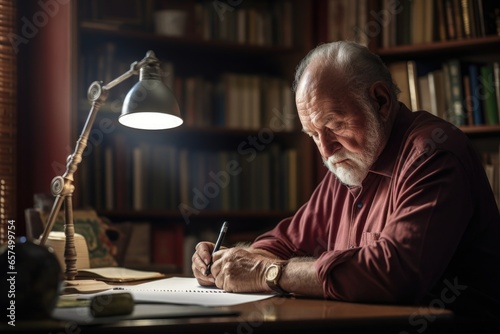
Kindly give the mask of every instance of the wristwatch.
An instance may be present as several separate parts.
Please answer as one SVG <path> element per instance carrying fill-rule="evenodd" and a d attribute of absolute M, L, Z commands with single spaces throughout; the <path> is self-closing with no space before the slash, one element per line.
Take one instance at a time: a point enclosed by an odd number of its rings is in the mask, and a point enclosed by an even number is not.
<path fill-rule="evenodd" d="M 274 291 L 279 293 L 280 294 L 287 294 L 289 293 L 284 290 L 283 290 L 279 284 L 279 280 L 281 277 L 285 267 L 287 264 L 287 262 L 282 262 L 278 263 L 273 263 L 266 268 L 265 273 L 265 279 L 268 286 Z"/>

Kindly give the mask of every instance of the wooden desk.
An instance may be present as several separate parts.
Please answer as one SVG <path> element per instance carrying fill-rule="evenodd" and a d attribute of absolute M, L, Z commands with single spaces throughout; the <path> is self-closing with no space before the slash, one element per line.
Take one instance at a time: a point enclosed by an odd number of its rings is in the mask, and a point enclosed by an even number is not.
<path fill-rule="evenodd" d="M 223 308 L 238 311 L 239 316 L 205 317 L 168 319 L 134 320 L 124 320 L 111 324 L 95 326 L 79 326 L 57 322 L 17 323 L 15 328 L 10 327 L 8 331 L 30 332 L 34 330 L 41 333 L 135 333 L 234 333 L 238 334 L 271 333 L 308 333 L 312 334 L 329 333 L 395 333 L 399 334 L 414 333 L 445 333 L 450 332 L 453 325 L 453 316 L 451 312 L 446 310 L 416 307 L 360 304 L 299 298 L 286 298 L 276 297 L 266 300 Z"/>

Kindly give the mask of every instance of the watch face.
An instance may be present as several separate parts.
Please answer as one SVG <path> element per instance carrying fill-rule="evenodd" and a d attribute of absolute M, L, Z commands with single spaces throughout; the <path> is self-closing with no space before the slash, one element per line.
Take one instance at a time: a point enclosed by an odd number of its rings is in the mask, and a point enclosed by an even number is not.
<path fill-rule="evenodd" d="M 267 271 L 266 278 L 268 280 L 275 280 L 279 273 L 279 268 L 275 265 L 271 265 L 268 269 Z"/>

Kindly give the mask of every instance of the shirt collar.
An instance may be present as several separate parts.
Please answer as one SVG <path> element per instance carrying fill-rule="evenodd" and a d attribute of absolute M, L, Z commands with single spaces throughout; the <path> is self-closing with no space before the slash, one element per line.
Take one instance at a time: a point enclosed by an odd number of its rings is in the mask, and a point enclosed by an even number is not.
<path fill-rule="evenodd" d="M 392 177 L 394 166 L 398 156 L 401 144 L 403 143 L 406 132 L 413 120 L 413 113 L 402 103 L 400 103 L 400 107 L 397 113 L 392 127 L 390 136 L 384 149 L 370 169 L 370 172 L 389 177 Z"/>

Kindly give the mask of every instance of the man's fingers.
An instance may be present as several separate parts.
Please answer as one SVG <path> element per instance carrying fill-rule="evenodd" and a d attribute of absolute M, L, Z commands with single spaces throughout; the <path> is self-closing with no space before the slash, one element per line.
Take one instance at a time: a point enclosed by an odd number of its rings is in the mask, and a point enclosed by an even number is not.
<path fill-rule="evenodd" d="M 213 244 L 208 242 L 199 242 L 196 246 L 195 248 L 197 253 L 202 261 L 203 261 L 205 265 L 208 265 L 211 261 L 211 252 L 213 248 Z"/>

